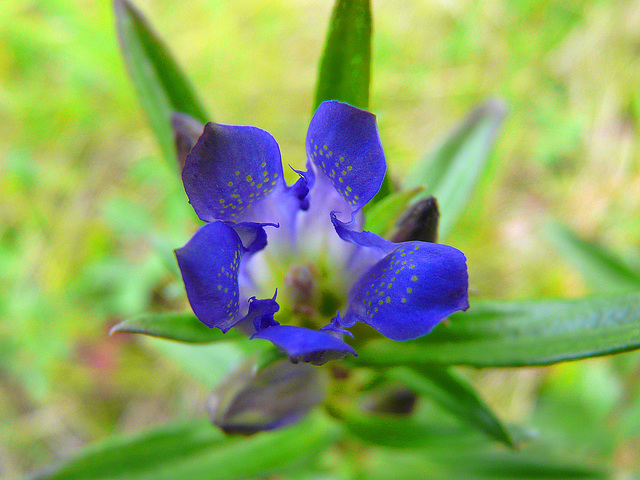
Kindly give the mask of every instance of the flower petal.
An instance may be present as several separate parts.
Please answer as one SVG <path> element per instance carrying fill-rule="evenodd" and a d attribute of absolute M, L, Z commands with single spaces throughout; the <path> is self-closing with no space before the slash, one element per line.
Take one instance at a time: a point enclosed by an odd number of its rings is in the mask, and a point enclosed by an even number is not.
<path fill-rule="evenodd" d="M 279 228 L 279 225 L 271 223 L 242 222 L 232 226 L 240 238 L 244 248 L 249 254 L 255 253 L 265 248 L 267 244 L 267 235 L 263 227 L 267 226 Z"/>
<path fill-rule="evenodd" d="M 279 325 L 274 319 L 274 314 L 278 312 L 280 307 L 276 300 L 277 290 L 272 299 L 257 299 L 253 296 L 249 301 L 249 306 L 247 315 L 241 321 L 252 321 L 255 331 L 259 331 L 266 328 Z"/>
<path fill-rule="evenodd" d="M 182 274 L 188 299 L 196 316 L 207 326 L 220 328 L 224 332 L 228 331 L 237 321 L 239 288 L 238 283 L 238 273 L 241 256 L 244 250 L 240 238 L 233 228 L 222 222 L 218 221 L 202 226 L 187 244 L 180 249 L 174 250 Z"/>
<path fill-rule="evenodd" d="M 368 231 L 357 231 L 356 229 L 358 226 L 354 219 L 347 223 L 339 220 L 336 216 L 336 212 L 330 212 L 331 221 L 338 236 L 343 240 L 357 245 L 363 247 L 374 248 L 385 254 L 391 252 L 398 245 L 390 241 L 383 238 L 378 235 Z"/>
<path fill-rule="evenodd" d="M 251 126 L 233 126 L 208 123 L 198 141 L 187 157 L 182 175 L 186 193 L 197 214 L 203 221 L 210 222 L 216 219 L 235 222 L 247 217 L 246 212 L 251 209 L 252 205 L 261 200 L 275 189 L 284 187 L 280 150 L 276 141 L 268 132 Z"/>
<path fill-rule="evenodd" d="M 405 340 L 417 338 L 430 332 L 437 323 L 455 311 L 468 309 L 468 278 L 465 256 L 455 248 L 439 244 L 419 242 L 407 242 L 398 245 L 396 249 L 374 265 L 353 285 L 349 294 L 347 311 L 340 323 L 349 328 L 358 321 L 368 324 L 385 336 L 394 340 Z"/>
<path fill-rule="evenodd" d="M 316 365 L 321 365 L 331 360 L 341 359 L 348 354 L 358 356 L 351 346 L 327 332 L 287 325 L 278 325 L 266 328 L 254 334 L 250 339 L 263 339 L 271 342 L 284 351 L 293 363 L 304 362 Z"/>
<path fill-rule="evenodd" d="M 326 101 L 319 106 L 311 120 L 306 140 L 306 148 L 309 161 L 328 178 L 335 189 L 348 203 L 352 210 L 358 210 L 372 199 L 380 188 L 386 171 L 385 159 L 377 129 L 375 115 L 347 104 L 336 101 Z"/>

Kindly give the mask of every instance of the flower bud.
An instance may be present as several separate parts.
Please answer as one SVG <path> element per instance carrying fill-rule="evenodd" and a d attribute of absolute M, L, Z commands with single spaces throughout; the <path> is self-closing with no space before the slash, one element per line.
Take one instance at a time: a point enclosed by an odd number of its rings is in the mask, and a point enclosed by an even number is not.
<path fill-rule="evenodd" d="M 397 230 L 394 234 L 391 240 L 398 243 L 410 241 L 421 241 L 433 243 L 437 243 L 437 233 L 439 217 L 440 216 L 437 201 L 434 196 L 430 196 L 420 200 L 411 206 L 409 208 L 399 220 L 396 225 Z"/>
<path fill-rule="evenodd" d="M 211 421 L 227 433 L 253 434 L 260 431 L 274 429 L 299 421 L 316 405 L 324 399 L 325 388 L 322 371 L 305 363 L 292 364 L 287 358 L 269 364 L 261 369 L 256 369 L 256 362 L 245 362 L 222 384 L 210 394 L 207 400 L 207 408 Z"/>

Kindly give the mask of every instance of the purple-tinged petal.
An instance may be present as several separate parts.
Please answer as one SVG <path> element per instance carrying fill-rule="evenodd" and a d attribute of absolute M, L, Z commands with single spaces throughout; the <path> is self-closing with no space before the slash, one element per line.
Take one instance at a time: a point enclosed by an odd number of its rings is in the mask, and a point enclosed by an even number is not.
<path fill-rule="evenodd" d="M 216 219 L 235 222 L 243 219 L 254 204 L 260 201 L 275 189 L 284 187 L 280 150 L 276 141 L 268 132 L 251 126 L 233 126 L 208 123 L 198 141 L 187 157 L 182 175 L 186 193 L 197 214 L 203 221 L 210 222 Z"/>
<path fill-rule="evenodd" d="M 324 331 L 335 332 L 340 334 L 347 335 L 353 338 L 353 334 L 349 331 L 344 328 L 343 329 L 342 320 L 340 316 L 340 312 L 338 311 L 330 323 L 321 328 L 320 331 Z"/>
<path fill-rule="evenodd" d="M 353 218 L 350 222 L 346 223 L 339 220 L 336 216 L 336 212 L 331 212 L 330 216 L 333 227 L 343 245 L 351 244 L 352 249 L 345 268 L 352 283 L 385 256 L 390 253 L 398 247 L 398 245 L 371 232 L 367 231 L 356 231 L 359 226 L 359 222 Z"/>
<path fill-rule="evenodd" d="M 375 115 L 347 104 L 336 101 L 326 101 L 319 106 L 311 120 L 306 140 L 307 156 L 311 163 L 328 178 L 335 189 L 348 203 L 352 210 L 358 210 L 372 199 L 380 188 L 386 171 L 385 159 L 377 129 Z"/>
<path fill-rule="evenodd" d="M 359 227 L 353 219 L 347 223 L 340 221 L 336 216 L 336 212 L 331 212 L 330 217 L 337 234 L 343 240 L 357 245 L 363 247 L 370 248 L 374 248 L 386 254 L 392 251 L 397 245 L 390 241 L 383 238 L 378 235 L 368 231 L 357 231 L 351 227 Z"/>
<path fill-rule="evenodd" d="M 307 171 L 300 171 L 292 168 L 292 170 L 298 174 L 300 178 L 290 187 L 291 193 L 299 201 L 299 209 L 306 212 L 309 208 L 309 200 L 308 196 L 310 190 L 313 186 L 315 181 L 315 176 L 311 167 L 307 164 Z"/>
<path fill-rule="evenodd" d="M 284 351 L 293 363 L 304 362 L 316 365 L 321 365 L 331 360 L 341 359 L 348 354 L 357 355 L 351 346 L 327 332 L 309 329 L 301 327 L 285 325 L 279 325 L 266 328 L 254 334 L 251 338 L 268 340 Z"/>
<path fill-rule="evenodd" d="M 253 254 L 265 248 L 267 244 L 267 235 L 264 229 L 265 226 L 269 226 L 279 228 L 279 224 L 269 223 L 242 222 L 242 223 L 232 225 L 232 227 L 236 232 L 240 238 L 246 252 Z"/>
<path fill-rule="evenodd" d="M 188 243 L 181 248 L 174 251 L 182 274 L 188 299 L 197 318 L 211 328 L 216 327 L 226 333 L 237 321 L 239 288 L 238 283 L 238 274 L 240 259 L 244 249 L 241 241 L 234 229 L 223 222 L 208 223 L 200 228 Z"/>
<path fill-rule="evenodd" d="M 277 290 L 272 299 L 257 299 L 253 296 L 249 301 L 249 307 L 247 315 L 242 321 L 249 320 L 253 323 L 255 330 L 259 331 L 266 328 L 279 325 L 274 319 L 274 314 L 279 311 L 279 304 L 276 302 Z"/>
<path fill-rule="evenodd" d="M 398 248 L 371 267 L 353 286 L 349 293 L 347 312 L 341 321 L 342 325 L 349 327 L 359 321 L 369 325 L 388 338 L 395 340 L 407 340 L 417 338 L 430 332 L 437 323 L 454 312 L 468 309 L 468 278 L 465 256 L 455 248 L 444 245 L 420 242 L 409 242 L 398 245 Z"/>

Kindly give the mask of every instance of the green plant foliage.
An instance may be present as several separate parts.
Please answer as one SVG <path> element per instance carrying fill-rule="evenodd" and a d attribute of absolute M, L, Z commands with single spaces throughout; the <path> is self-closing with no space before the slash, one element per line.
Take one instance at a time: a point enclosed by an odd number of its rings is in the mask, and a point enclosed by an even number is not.
<path fill-rule="evenodd" d="M 220 342 L 201 344 L 196 344 L 172 341 L 168 342 L 160 338 L 147 338 L 146 343 L 166 357 L 170 358 L 185 373 L 210 388 L 214 388 L 247 358 L 257 354 L 263 350 L 263 345 L 256 345 L 257 342 L 250 342 L 248 336 L 231 342 Z"/>
<path fill-rule="evenodd" d="M 76 479 L 271 478 L 299 480 L 372 479 L 606 479 L 601 469 L 579 463 L 610 464 L 617 478 L 630 478 L 638 461 L 638 354 L 524 371 L 485 371 L 474 377 L 496 414 L 451 366 L 502 367 L 541 365 L 639 348 L 640 273 L 614 253 L 555 224 L 550 237 L 596 291 L 618 293 L 616 297 L 525 302 L 477 301 L 468 313 L 455 315 L 424 339 L 398 343 L 357 335 L 359 357 L 313 370 L 330 381 L 326 408 L 333 420 L 315 412 L 298 426 L 248 437 L 226 436 L 206 422 L 172 425 L 135 436 L 111 436 L 60 467 L 43 471 L 42 466 L 68 458 L 78 447 L 122 430 L 128 431 L 198 411 L 208 390 L 236 377 L 243 361 L 259 370 L 284 359 L 281 351 L 232 332 L 224 336 L 183 313 L 144 314 L 117 324 L 111 332 L 140 333 L 144 336 L 105 335 L 110 325 L 138 312 L 188 309 L 172 249 L 184 243 L 197 227 L 174 168 L 160 168 L 139 128 L 140 102 L 167 165 L 177 165 L 171 113 L 179 110 L 205 123 L 209 118 L 180 68 L 131 0 L 30 2 L 0 1 L 0 65 L 3 75 L 0 97 L 7 134 L 0 138 L 2 203 L 0 242 L 0 313 L 4 328 L 0 344 L 0 403 L 4 409 L 0 477 L 17 478 L 26 471 L 41 471 L 32 478 Z M 367 229 L 388 235 L 399 213 L 417 197 L 435 194 L 442 209 L 441 237 L 450 235 L 463 210 L 467 212 L 453 242 L 468 255 L 473 282 L 502 297 L 575 295 L 573 278 L 563 262 L 540 262 L 539 238 L 527 231 L 539 210 L 586 221 L 595 235 L 638 244 L 636 155 L 640 106 L 633 2 L 525 1 L 506 5 L 493 1 L 455 5 L 426 2 L 376 3 L 376 40 L 373 45 L 370 0 L 336 0 L 321 62 L 315 99 L 309 95 L 312 44 L 321 38 L 326 1 L 305 2 L 193 2 L 186 8 L 173 2 L 136 3 L 156 11 L 200 82 L 213 82 L 207 93 L 223 104 L 227 117 L 278 129 L 284 150 L 292 149 L 309 106 L 333 97 L 367 109 L 372 91 L 392 172 L 404 173 L 404 160 L 425 131 L 433 132 L 472 103 L 499 92 L 513 108 L 486 205 L 468 205 L 471 194 L 488 171 L 489 153 L 505 113 L 503 104 L 489 101 L 414 167 L 402 186 L 410 188 L 375 203 L 394 189 L 388 177 L 367 214 Z M 409 388 L 423 397 L 410 416 L 380 415 L 342 404 L 365 392 L 373 379 Z M 436 425 L 427 397 L 456 418 L 462 426 Z M 114 40 L 113 6 L 119 41 L 138 99 L 131 97 Z M 532 422 L 540 433 L 534 440 L 497 417 Z M 376 80 L 371 91 L 372 44 L 376 54 Z M 523 448 L 512 453 L 489 439 Z"/>
<path fill-rule="evenodd" d="M 329 405 L 328 412 L 342 423 L 350 435 L 367 444 L 398 448 L 419 448 L 438 449 L 461 448 L 474 448 L 487 445 L 486 438 L 470 428 L 466 428 L 443 426 L 425 422 L 409 417 L 400 417 L 392 415 L 381 415 L 365 414 L 352 407 Z"/>
<path fill-rule="evenodd" d="M 338 100 L 366 110 L 369 106 L 371 66 L 371 46 L 372 24 L 370 0 L 336 0 L 334 7 L 324 48 L 319 67 L 313 111 L 325 100 Z M 386 175 L 379 192 L 369 204 L 372 205 L 393 191 L 390 178 Z"/>
<path fill-rule="evenodd" d="M 468 312 L 452 315 L 448 322 L 439 326 L 430 334 L 418 340 L 401 343 L 378 340 L 372 341 L 360 349 L 358 361 L 363 364 L 384 366 L 403 365 L 466 365 L 480 367 L 509 367 L 543 365 L 569 360 L 599 356 L 640 348 L 640 293 L 626 295 L 567 300 L 554 300 L 523 302 L 478 301 Z"/>
<path fill-rule="evenodd" d="M 439 230 L 442 239 L 449 234 L 468 202 L 486 167 L 492 147 L 497 137 L 498 131 L 506 113 L 506 106 L 502 101 L 492 100 L 475 110 L 441 143 L 416 164 L 404 179 L 405 187 L 423 186 L 423 196 L 432 195 L 438 200 L 441 214 Z"/>
<path fill-rule="evenodd" d="M 52 474 L 40 476 L 41 479 L 60 480 L 125 480 L 163 479 L 172 480 L 180 478 L 195 480 L 228 480 L 263 475 L 267 472 L 274 473 L 294 463 L 310 457 L 310 453 L 325 447 L 335 439 L 338 431 L 335 425 L 323 416 L 313 415 L 304 421 L 292 427 L 259 434 L 248 438 L 240 436 L 226 436 L 213 426 L 201 422 L 187 425 L 170 426 L 134 437 L 115 437 L 91 448 Z"/>
<path fill-rule="evenodd" d="M 549 450 L 533 449 L 512 453 L 460 448 L 460 449 L 451 448 L 447 450 L 435 451 L 431 450 L 401 451 L 394 449 L 376 449 L 372 454 L 372 460 L 362 472 L 363 478 L 374 480 L 437 480 L 441 479 L 462 480 L 478 480 L 497 479 L 514 480 L 518 479 L 539 480 L 566 479 L 579 480 L 592 480 L 609 478 L 605 471 L 588 465 L 565 459 L 560 460 L 555 453 Z"/>
<path fill-rule="evenodd" d="M 624 290 L 640 290 L 640 273 L 631 268 L 613 253 L 596 243 L 585 240 L 565 226 L 557 223 L 551 223 L 548 227 L 549 237 L 563 254 L 565 258 L 574 264 L 598 292 L 612 292 Z"/>
<path fill-rule="evenodd" d="M 413 189 L 395 192 L 387 196 L 375 204 L 368 210 L 365 219 L 365 229 L 383 237 L 391 231 L 406 209 L 410 202 L 423 188 L 419 187 Z"/>
<path fill-rule="evenodd" d="M 453 370 L 436 366 L 430 366 L 414 370 L 406 369 L 393 369 L 388 372 L 389 376 L 417 393 L 432 398 L 442 407 L 470 426 L 479 429 L 492 438 L 505 444 L 510 447 L 515 448 L 516 444 L 510 433 L 497 416 L 478 395 L 471 384 Z"/>
<path fill-rule="evenodd" d="M 363 109 L 368 108 L 369 102 L 370 75 L 371 65 L 371 34 L 372 30 L 370 0 L 337 0 L 334 7 L 323 55 L 320 64 L 313 111 L 325 100 L 338 100 Z"/>
<path fill-rule="evenodd" d="M 118 332 L 143 334 L 151 336 L 191 343 L 206 343 L 232 340 L 242 335 L 233 330 L 224 335 L 219 329 L 207 327 L 191 313 L 145 313 L 123 321 L 111 328 L 110 335 Z"/>
<path fill-rule="evenodd" d="M 174 111 L 188 114 L 204 123 L 210 120 L 199 102 L 188 81 L 165 47 L 135 7 L 127 0 L 115 0 L 114 4 L 120 45 L 132 80 L 141 103 L 165 160 L 171 164 L 176 162 L 176 156 L 173 131 L 171 125 L 171 116 Z"/>

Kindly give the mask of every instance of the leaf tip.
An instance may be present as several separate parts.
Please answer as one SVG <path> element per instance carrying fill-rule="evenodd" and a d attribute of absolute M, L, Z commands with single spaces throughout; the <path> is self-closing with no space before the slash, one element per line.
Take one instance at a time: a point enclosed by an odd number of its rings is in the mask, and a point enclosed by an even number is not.
<path fill-rule="evenodd" d="M 127 328 L 126 327 L 126 321 L 122 321 L 111 327 L 108 333 L 109 337 L 115 333 L 124 333 L 128 332 Z M 121 1 L 119 0 L 114 0 L 117 1 Z"/>

